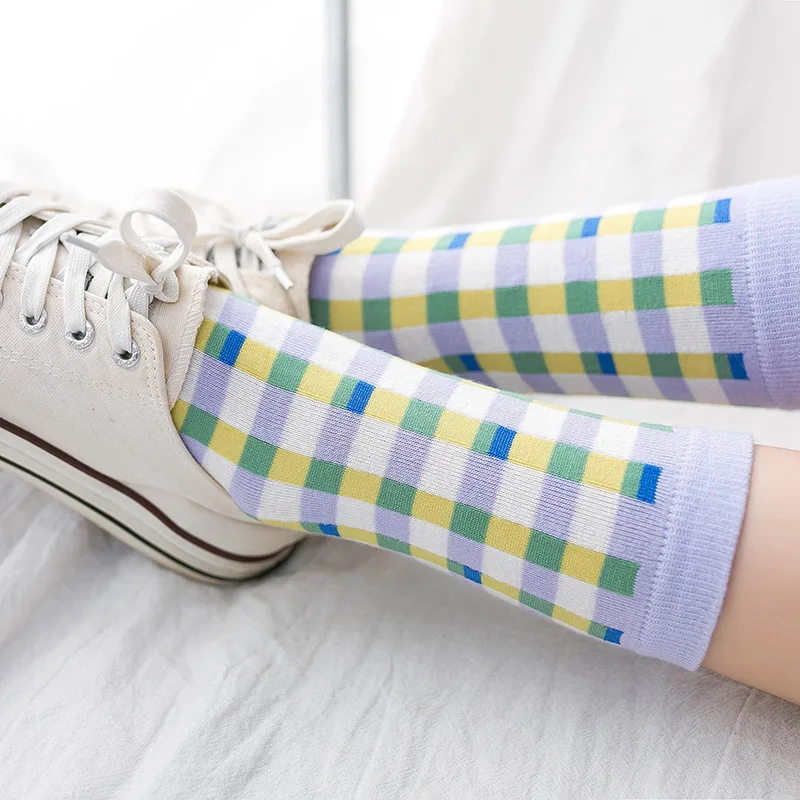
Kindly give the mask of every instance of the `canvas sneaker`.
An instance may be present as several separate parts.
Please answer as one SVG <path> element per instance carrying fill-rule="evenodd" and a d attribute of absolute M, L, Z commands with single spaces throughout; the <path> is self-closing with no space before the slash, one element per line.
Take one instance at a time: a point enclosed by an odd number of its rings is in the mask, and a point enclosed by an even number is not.
<path fill-rule="evenodd" d="M 169 191 L 150 192 L 115 224 L 93 219 L 45 195 L 7 184 L 0 189 L 0 467 L 64 502 L 118 538 L 162 564 L 187 576 L 212 581 L 235 581 L 264 573 L 285 559 L 303 534 L 266 527 L 243 514 L 223 489 L 195 461 L 182 442 L 169 415 L 186 376 L 210 281 L 232 288 L 238 287 L 190 249 L 196 235 L 196 216 L 184 200 Z M 266 250 L 262 254 L 271 265 L 269 280 L 314 259 L 309 250 L 294 256 L 290 243 L 277 267 Z M 165 238 L 143 235 L 133 222 L 138 213 L 142 219 L 156 219 L 169 233 Z M 317 249 L 330 247 L 323 237 Z M 307 227 L 303 236 L 315 238 Z"/>
<path fill-rule="evenodd" d="M 192 249 L 214 265 L 237 294 L 250 297 L 261 304 L 310 322 L 309 298 L 309 278 L 314 257 L 334 252 L 360 236 L 364 228 L 353 201 L 345 199 L 333 200 L 309 214 L 288 215 L 281 218 L 270 217 L 253 225 L 239 224 L 227 209 L 206 198 L 185 192 L 181 192 L 196 214 L 198 229 Z"/>

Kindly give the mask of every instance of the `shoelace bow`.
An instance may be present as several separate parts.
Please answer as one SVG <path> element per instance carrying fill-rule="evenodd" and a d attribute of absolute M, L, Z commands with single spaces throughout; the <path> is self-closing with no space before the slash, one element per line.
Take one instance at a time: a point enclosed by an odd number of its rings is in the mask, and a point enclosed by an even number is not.
<path fill-rule="evenodd" d="M 234 292 L 248 294 L 239 269 L 260 269 L 273 276 L 287 293 L 294 285 L 281 263 L 278 253 L 288 251 L 319 255 L 325 255 L 341 248 L 360 235 L 365 227 L 356 213 L 355 202 L 348 200 L 336 200 L 330 202 L 311 214 L 278 220 L 267 220 L 259 225 L 245 226 L 237 224 L 232 214 L 220 205 L 201 197 L 182 192 L 200 220 L 200 228 L 194 242 L 194 250 L 208 259 L 229 282 Z"/>
<path fill-rule="evenodd" d="M 86 347 L 93 340 L 93 328 L 86 316 L 84 292 L 107 298 L 108 331 L 115 360 L 122 366 L 131 366 L 139 360 L 139 349 L 131 335 L 131 313 L 136 312 L 146 316 L 153 301 L 176 302 L 180 289 L 175 271 L 184 261 L 205 263 L 190 254 L 197 227 L 196 218 L 190 206 L 176 193 L 160 190 L 145 192 L 115 227 L 107 221 L 88 218 L 47 196 L 14 186 L 0 183 L 0 290 L 11 263 L 25 267 L 19 322 L 32 334 L 42 330 L 47 322 L 45 302 L 51 276 L 63 281 L 65 334 L 75 347 Z M 175 238 L 162 239 L 141 235 L 132 227 L 135 214 L 157 218 L 170 229 Z M 23 227 L 30 220 L 42 223 L 23 241 Z M 59 247 L 67 248 L 65 257 L 59 258 Z"/>

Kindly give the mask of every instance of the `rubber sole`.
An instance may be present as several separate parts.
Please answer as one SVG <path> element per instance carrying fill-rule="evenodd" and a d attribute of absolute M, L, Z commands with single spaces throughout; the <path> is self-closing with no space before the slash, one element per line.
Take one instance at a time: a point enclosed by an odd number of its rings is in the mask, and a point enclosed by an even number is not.
<path fill-rule="evenodd" d="M 0 419 L 0 469 L 20 478 L 76 511 L 118 539 L 166 568 L 193 579 L 213 583 L 235 583 L 259 577 L 272 570 L 290 556 L 297 544 L 292 544 L 274 553 L 262 556 L 245 556 L 223 550 L 188 531 L 131 488 L 88 467 L 65 453 L 5 420 Z"/>

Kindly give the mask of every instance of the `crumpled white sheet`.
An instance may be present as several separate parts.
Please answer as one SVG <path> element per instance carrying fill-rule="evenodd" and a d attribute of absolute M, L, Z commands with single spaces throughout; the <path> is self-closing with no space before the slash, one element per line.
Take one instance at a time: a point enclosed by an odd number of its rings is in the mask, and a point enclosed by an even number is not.
<path fill-rule="evenodd" d="M 287 564 L 263 582 L 228 589 L 197 585 L 160 569 L 16 480 L 0 476 L 0 781 L 4 797 L 25 798 L 435 798 L 796 797 L 800 783 L 800 709 L 704 671 L 692 674 L 590 641 L 397 555 L 339 541 L 307 541 Z M 439 223 L 493 216 L 514 216 L 668 194 L 798 170 L 796 61 L 790 28 L 797 6 L 754 2 L 567 4 L 502 0 L 451 0 L 366 215 L 379 224 Z M 762 442 L 800 448 L 800 427 L 793 413 L 582 397 L 581 406 L 653 420 L 750 428 Z M 233 175 L 244 175 L 245 143 L 256 141 L 262 119 L 234 114 L 236 151 L 218 150 L 219 175 L 230 156 Z M 258 210 L 259 193 L 242 184 L 242 202 Z M 214 189 L 197 177 L 195 188 Z"/>

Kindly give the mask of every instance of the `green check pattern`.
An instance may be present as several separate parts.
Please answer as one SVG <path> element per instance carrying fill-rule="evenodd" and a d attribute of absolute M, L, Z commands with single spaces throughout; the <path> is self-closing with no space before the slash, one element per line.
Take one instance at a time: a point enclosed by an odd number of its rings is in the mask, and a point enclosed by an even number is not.
<path fill-rule="evenodd" d="M 312 322 L 360 342 L 436 370 L 511 391 L 590 393 L 757 405 L 774 404 L 761 373 L 746 285 L 747 258 L 743 211 L 750 186 L 736 191 L 675 200 L 652 207 L 612 209 L 597 215 L 414 231 L 409 234 L 368 232 L 339 251 L 316 259 L 311 275 L 310 302 Z"/>
<path fill-rule="evenodd" d="M 668 530 L 688 434 L 666 426 L 636 424 L 536 402 L 516 393 L 498 390 L 420 367 L 216 289 L 211 289 L 187 380 L 172 413 L 187 448 L 248 515 L 269 525 L 358 541 L 405 554 L 481 585 L 487 590 L 591 636 L 642 652 L 644 613 L 655 576 L 656 557 Z"/>

